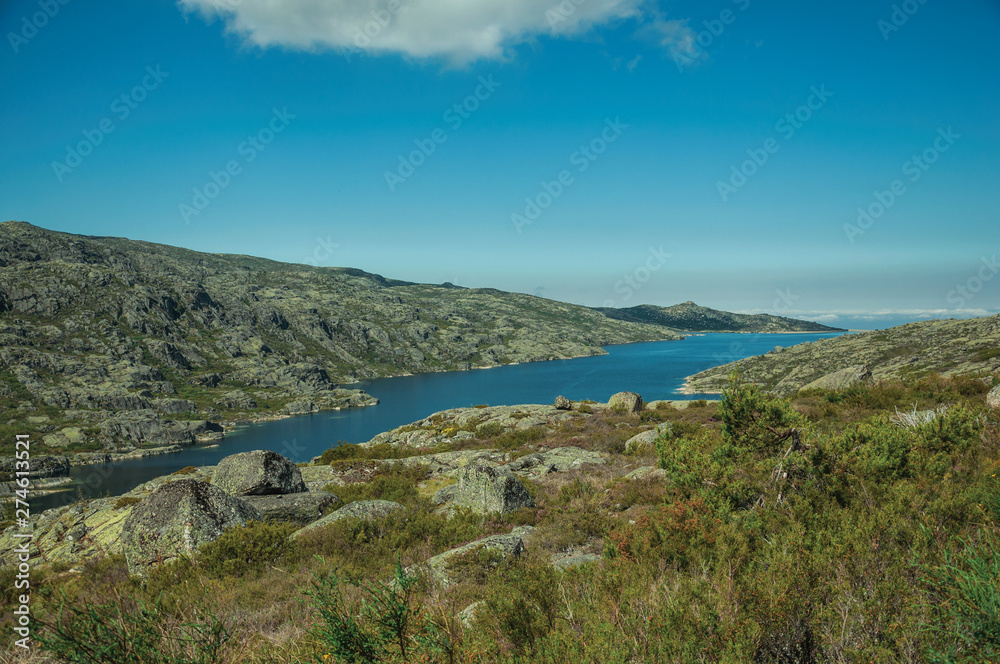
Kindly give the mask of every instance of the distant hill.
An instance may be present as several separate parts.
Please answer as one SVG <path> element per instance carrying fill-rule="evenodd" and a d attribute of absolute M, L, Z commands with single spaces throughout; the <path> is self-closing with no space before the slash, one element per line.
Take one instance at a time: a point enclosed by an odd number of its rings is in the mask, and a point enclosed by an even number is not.
<path fill-rule="evenodd" d="M 741 314 L 722 311 L 700 306 L 689 300 L 681 304 L 665 307 L 650 305 L 643 305 L 627 308 L 600 308 L 596 309 L 610 318 L 625 321 L 658 325 L 683 332 L 730 332 L 753 333 L 798 332 L 839 332 L 844 330 L 808 321 L 766 314 Z"/>
<path fill-rule="evenodd" d="M 49 445 L 81 450 L 122 445 L 189 443 L 206 430 L 204 420 L 220 421 L 368 404 L 375 401 L 362 392 L 340 387 L 359 379 L 602 354 L 606 344 L 681 338 L 659 326 L 612 320 L 588 308 L 521 294 L 399 281 L 351 268 L 319 268 L 246 256 L 202 253 L 175 247 L 119 238 L 81 236 L 45 230 L 23 222 L 0 223 L 0 435 L 37 431 Z"/>
<path fill-rule="evenodd" d="M 706 370 L 690 377 L 687 386 L 692 392 L 719 393 L 732 369 L 738 369 L 743 378 L 780 394 L 789 394 L 814 381 L 849 367 L 867 366 L 874 379 L 907 377 L 933 371 L 945 375 L 1000 371 L 1000 314 L 992 317 L 962 320 L 937 320 L 917 322 L 878 331 L 846 335 L 793 346 Z"/>

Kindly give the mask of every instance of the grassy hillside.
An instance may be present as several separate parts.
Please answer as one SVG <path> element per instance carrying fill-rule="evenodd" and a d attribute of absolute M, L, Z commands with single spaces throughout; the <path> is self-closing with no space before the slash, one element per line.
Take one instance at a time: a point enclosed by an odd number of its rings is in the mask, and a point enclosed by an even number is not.
<path fill-rule="evenodd" d="M 938 320 L 918 322 L 878 331 L 853 334 L 802 344 L 720 366 L 699 373 L 688 378 L 688 388 L 695 392 L 717 393 L 727 382 L 729 373 L 735 369 L 747 380 L 781 394 L 790 394 L 811 382 L 846 367 L 864 365 L 871 371 L 873 379 L 918 377 L 932 371 L 947 375 L 994 371 L 1000 368 L 1000 316 L 965 320 Z"/>
<path fill-rule="evenodd" d="M 189 442 L 205 427 L 186 423 L 303 412 L 374 403 L 368 395 L 340 387 L 357 379 L 602 354 L 601 345 L 679 337 L 660 327 L 611 320 L 587 308 L 519 294 L 407 283 L 349 268 L 316 268 L 245 256 L 210 254 L 118 238 L 87 237 L 47 231 L 21 222 L 0 223 L 0 435 L 37 431 L 49 447 L 72 450 Z"/>
<path fill-rule="evenodd" d="M 233 664 L 313 662 L 649 663 L 724 662 L 988 662 L 1000 658 L 1000 537 L 1000 417 L 984 405 L 984 393 L 1000 381 L 997 373 L 987 379 L 936 376 L 812 393 L 786 401 L 746 385 L 730 385 L 722 403 L 695 402 L 681 411 L 667 404 L 632 415 L 578 403 L 572 417 L 555 426 L 507 432 L 474 425 L 453 449 L 495 451 L 516 463 L 544 450 L 570 445 L 605 460 L 566 471 L 533 473 L 524 480 L 537 506 L 504 515 L 442 514 L 430 497 L 451 479 L 441 473 L 441 449 L 352 447 L 326 455 L 342 502 L 372 498 L 397 500 L 406 510 L 382 520 L 347 519 L 292 540 L 293 525 L 278 523 L 236 528 L 195 555 L 159 568 L 145 584 L 130 578 L 123 558 L 112 555 L 76 565 L 42 565 L 33 571 L 32 585 L 53 592 L 32 594 L 36 638 L 60 661 L 191 662 Z M 504 559 L 482 548 L 452 562 L 450 586 L 402 569 L 470 540 L 515 531 L 523 534 L 524 553 Z M 440 414 L 407 428 L 441 434 L 452 422 Z M 626 439 L 657 425 L 657 444 L 626 447 Z M 14 570 L 3 571 L 3 603 L 11 604 Z M 79 655 L 102 643 L 113 647 L 100 661 Z M 134 649 L 137 659 L 112 659 L 117 644 Z M 903 420 L 896 412 L 914 408 L 920 416 Z M 409 457 L 409 465 L 384 460 L 392 456 Z"/>

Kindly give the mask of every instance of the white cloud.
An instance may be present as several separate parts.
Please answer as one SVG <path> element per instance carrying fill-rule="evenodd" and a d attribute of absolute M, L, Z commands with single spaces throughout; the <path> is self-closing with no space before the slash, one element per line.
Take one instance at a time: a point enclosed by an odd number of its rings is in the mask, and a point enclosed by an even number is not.
<path fill-rule="evenodd" d="M 697 43 L 697 34 L 688 24 L 687 20 L 667 20 L 661 17 L 657 17 L 646 25 L 640 33 L 645 36 L 654 40 L 658 45 L 666 50 L 675 63 L 682 65 L 691 64 L 706 53 Z"/>
<path fill-rule="evenodd" d="M 444 57 L 458 64 L 482 58 L 497 59 L 505 57 L 512 46 L 540 35 L 569 36 L 581 34 L 594 27 L 641 16 L 640 8 L 647 0 L 178 0 L 178 5 L 185 11 L 200 13 L 208 19 L 221 18 L 229 31 L 239 34 L 249 43 L 261 47 L 279 46 L 302 50 L 361 48 L 371 53 L 396 53 L 417 58 Z"/>

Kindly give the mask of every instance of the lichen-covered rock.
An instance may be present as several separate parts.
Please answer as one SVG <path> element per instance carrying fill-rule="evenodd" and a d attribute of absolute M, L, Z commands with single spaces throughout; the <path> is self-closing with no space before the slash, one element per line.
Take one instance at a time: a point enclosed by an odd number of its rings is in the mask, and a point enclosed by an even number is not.
<path fill-rule="evenodd" d="M 131 574 L 145 577 L 152 566 L 192 553 L 201 545 L 215 540 L 228 528 L 244 525 L 251 521 L 263 521 L 261 513 L 244 502 L 207 483 L 194 480 L 179 480 L 165 484 L 133 508 L 122 529 L 123 548 Z"/>
<path fill-rule="evenodd" d="M 638 393 L 624 391 L 612 395 L 608 403 L 609 408 L 622 411 L 626 413 L 637 413 L 641 411 L 643 406 L 642 398 Z"/>
<path fill-rule="evenodd" d="M 560 410 L 572 410 L 572 403 L 569 399 L 561 395 L 556 397 L 554 403 L 554 407 Z"/>
<path fill-rule="evenodd" d="M 990 391 L 987 395 L 986 400 L 987 406 L 992 409 L 1000 410 L 1000 384 L 992 389 Z"/>
<path fill-rule="evenodd" d="M 338 501 L 337 495 L 324 491 L 309 491 L 300 493 L 272 495 L 250 495 L 241 497 L 242 500 L 259 511 L 265 519 L 277 521 L 286 521 L 306 525 L 321 518 L 326 508 Z"/>
<path fill-rule="evenodd" d="M 625 444 L 625 453 L 628 454 L 640 453 L 651 450 L 654 445 L 656 439 L 664 432 L 670 429 L 670 422 L 655 426 L 656 427 L 640 433 L 627 440 Z"/>
<path fill-rule="evenodd" d="M 865 365 L 859 365 L 857 366 L 851 366 L 825 375 L 807 384 L 802 389 L 804 390 L 813 389 L 840 390 L 861 383 L 870 381 L 872 378 L 872 371 Z"/>
<path fill-rule="evenodd" d="M 298 493 L 307 491 L 298 467 L 282 455 L 268 450 L 256 450 L 226 457 L 220 461 L 214 473 L 212 483 L 233 496 L 283 494 Z"/>
<path fill-rule="evenodd" d="M 525 550 L 522 530 L 516 530 L 509 534 L 489 536 L 442 553 L 427 560 L 423 563 L 406 568 L 408 573 L 424 573 L 438 586 L 446 588 L 456 582 L 455 563 L 460 561 L 491 568 L 506 560 L 519 558 Z"/>
<path fill-rule="evenodd" d="M 292 538 L 298 538 L 304 534 L 329 525 L 343 519 L 350 518 L 358 518 L 370 521 L 383 519 L 394 513 L 405 509 L 401 504 L 392 501 L 380 500 L 366 500 L 353 502 L 293 533 Z"/>
<path fill-rule="evenodd" d="M 515 511 L 523 507 L 535 507 L 534 502 L 523 483 L 509 469 L 489 462 L 476 461 L 460 470 L 458 483 L 454 493 L 453 503 L 458 506 L 466 507 L 477 513 L 489 514 L 495 512 L 505 513 Z"/>
<path fill-rule="evenodd" d="M 601 556 L 594 554 L 575 554 L 556 559 L 551 562 L 552 566 L 558 570 L 563 571 L 567 569 L 585 564 L 597 562 L 601 561 Z"/>

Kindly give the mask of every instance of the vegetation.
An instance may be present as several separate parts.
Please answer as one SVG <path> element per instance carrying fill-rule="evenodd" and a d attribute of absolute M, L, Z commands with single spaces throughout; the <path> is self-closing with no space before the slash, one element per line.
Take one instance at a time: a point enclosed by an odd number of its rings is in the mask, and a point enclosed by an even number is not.
<path fill-rule="evenodd" d="M 439 515 L 430 501 L 425 469 L 347 447 L 324 461 L 381 463 L 372 477 L 333 489 L 345 501 L 387 497 L 408 507 L 380 521 L 346 519 L 291 540 L 286 524 L 254 524 L 230 531 L 192 557 L 156 568 L 144 585 L 129 577 L 121 557 L 90 562 L 78 573 L 50 574 L 42 582 L 51 594 L 33 599 L 42 649 L 60 662 L 491 662 L 518 663 L 745 662 L 986 662 L 1000 659 L 1000 419 L 983 398 L 998 376 L 944 378 L 935 375 L 780 398 L 731 376 L 721 401 L 684 409 L 664 407 L 633 415 L 605 411 L 563 423 L 547 435 L 507 441 L 515 455 L 537 448 L 574 445 L 608 453 L 608 464 L 542 475 L 527 482 L 538 506 L 505 516 Z M 455 584 L 444 590 L 414 571 L 414 563 L 488 534 L 509 532 L 516 524 L 534 525 L 520 559 L 484 560 L 482 550 L 456 562 Z M 654 424 L 661 426 L 655 449 L 624 454 L 624 440 Z M 115 644 L 130 633 L 137 660 L 117 651 L 103 659 L 84 656 L 100 643 Z M 558 570 L 551 561 L 580 553 L 599 554 L 601 561 Z M 637 467 L 657 465 L 659 472 L 625 478 Z"/>

